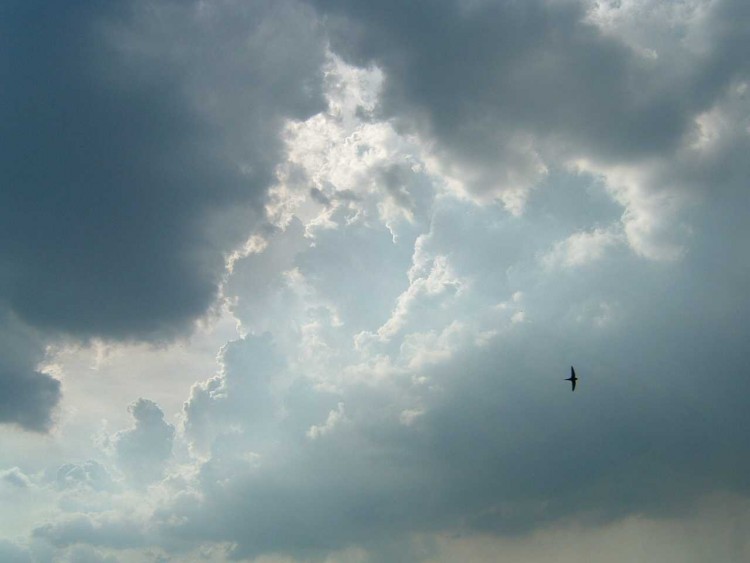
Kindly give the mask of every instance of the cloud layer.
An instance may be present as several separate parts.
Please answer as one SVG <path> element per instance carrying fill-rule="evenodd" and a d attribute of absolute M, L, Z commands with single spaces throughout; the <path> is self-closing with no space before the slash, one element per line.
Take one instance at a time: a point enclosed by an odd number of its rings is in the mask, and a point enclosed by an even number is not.
<path fill-rule="evenodd" d="M 139 2 L 108 11 L 85 3 L 40 16 L 20 5 L 5 9 L 14 21 L 60 22 L 48 33 L 3 39 L 18 55 L 11 97 L 13 147 L 1 158 L 9 179 L 8 202 L 0 302 L 6 311 L 0 332 L 7 405 L 0 400 L 1 420 L 43 431 L 61 394 L 56 376 L 72 383 L 93 354 L 92 370 L 104 379 L 130 373 L 135 399 L 159 356 L 192 362 L 204 332 L 174 343 L 209 311 L 237 327 L 219 350 L 216 371 L 182 390 L 165 373 L 159 395 L 185 397 L 180 413 L 143 397 L 130 404 L 131 423 L 90 427 L 87 403 L 63 404 L 53 451 L 45 462 L 21 452 L 1 460 L 0 495 L 27 501 L 28 538 L 4 537 L 7 558 L 76 561 L 150 560 L 411 561 L 491 560 L 498 554 L 513 560 L 699 560 L 709 545 L 731 563 L 747 559 L 747 492 L 745 343 L 750 335 L 747 192 L 750 110 L 746 3 L 690 1 L 668 6 L 646 0 L 590 3 L 573 1 L 368 3 L 321 0 L 309 3 Z M 150 355 L 121 353 L 102 361 L 91 341 L 112 349 L 132 340 L 161 343 Z M 132 398 L 105 394 L 100 399 L 120 413 Z M 572 363 L 581 379 L 574 394 L 564 381 Z M 55 91 L 36 80 L 46 72 Z"/>
<path fill-rule="evenodd" d="M 2 49 L 9 64 L 3 65 L 2 122 L 3 150 L 0 161 L 4 185 L 0 202 L 0 235 L 4 246 L 0 301 L 24 322 L 50 333 L 86 338 L 154 340 L 189 332 L 193 321 L 206 313 L 215 301 L 226 257 L 260 219 L 265 193 L 271 183 L 280 148 L 279 129 L 284 119 L 306 117 L 321 106 L 319 70 L 324 48 L 307 10 L 294 3 L 257 3 L 248 8 L 229 2 L 203 7 L 199 3 L 133 2 L 110 8 L 90 1 L 63 6 L 41 2 L 11 2 L 3 8 Z M 35 404 L 34 423 L 4 411 L 3 418 L 36 429 L 46 426 L 54 383 L 40 383 L 40 377 L 7 370 L 2 379 Z M 294 31 L 295 42 L 285 42 L 275 30 Z M 34 372 L 31 361 L 22 371 Z"/>

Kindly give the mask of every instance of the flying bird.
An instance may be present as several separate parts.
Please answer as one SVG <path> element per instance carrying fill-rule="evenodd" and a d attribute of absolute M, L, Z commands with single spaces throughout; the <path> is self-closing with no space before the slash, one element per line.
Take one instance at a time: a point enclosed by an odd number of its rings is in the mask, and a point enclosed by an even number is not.
<path fill-rule="evenodd" d="M 566 381 L 570 381 L 572 385 L 572 391 L 575 391 L 576 385 L 576 383 L 578 379 L 576 376 L 573 366 L 571 366 L 571 375 L 570 377 L 565 379 Z"/>

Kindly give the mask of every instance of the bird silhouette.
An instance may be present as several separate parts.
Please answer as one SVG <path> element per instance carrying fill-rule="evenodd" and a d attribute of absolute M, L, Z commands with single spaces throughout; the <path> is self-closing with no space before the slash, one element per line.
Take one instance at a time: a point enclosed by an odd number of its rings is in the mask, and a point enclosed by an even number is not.
<path fill-rule="evenodd" d="M 576 385 L 576 383 L 578 379 L 576 376 L 573 366 L 571 366 L 571 375 L 570 377 L 565 379 L 566 381 L 570 381 L 572 385 L 572 387 L 571 391 L 575 391 Z"/>

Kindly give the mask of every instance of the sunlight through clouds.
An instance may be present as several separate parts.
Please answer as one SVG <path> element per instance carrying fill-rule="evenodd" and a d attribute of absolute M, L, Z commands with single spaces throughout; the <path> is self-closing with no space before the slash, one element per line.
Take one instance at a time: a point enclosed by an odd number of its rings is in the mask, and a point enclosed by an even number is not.
<path fill-rule="evenodd" d="M 745 344 L 750 332 L 747 188 L 750 120 L 749 5 L 736 0 L 507 1 L 213 0 L 132 0 L 110 7 L 87 1 L 65 5 L 36 0 L 0 7 L 0 44 L 9 61 L 1 94 L 4 188 L 0 194 L 0 560 L 41 563 L 211 561 L 364 563 L 478 561 L 746 561 L 748 529 Z M 574 365 L 579 380 L 573 394 L 566 378 Z"/>

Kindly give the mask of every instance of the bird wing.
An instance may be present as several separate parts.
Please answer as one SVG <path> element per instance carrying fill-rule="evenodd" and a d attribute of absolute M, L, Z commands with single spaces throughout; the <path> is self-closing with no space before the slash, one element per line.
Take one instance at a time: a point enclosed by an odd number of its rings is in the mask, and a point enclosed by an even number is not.
<path fill-rule="evenodd" d="M 576 379 L 572 379 L 572 391 L 575 391 L 576 385 Z"/>
<path fill-rule="evenodd" d="M 571 366 L 571 377 L 572 379 L 576 379 L 576 375 L 573 366 Z"/>

